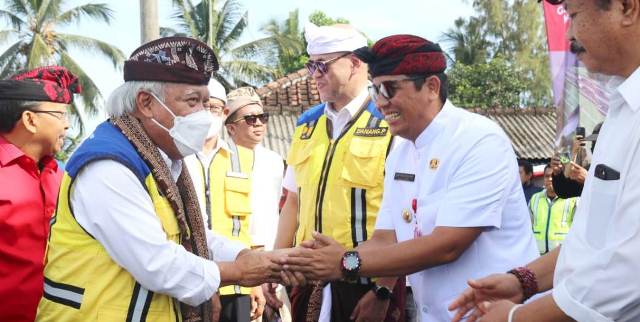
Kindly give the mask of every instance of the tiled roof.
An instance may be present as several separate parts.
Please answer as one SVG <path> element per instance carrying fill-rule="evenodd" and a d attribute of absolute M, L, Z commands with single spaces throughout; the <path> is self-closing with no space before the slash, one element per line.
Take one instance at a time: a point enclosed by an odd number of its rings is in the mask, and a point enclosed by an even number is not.
<path fill-rule="evenodd" d="M 526 108 L 524 109 L 471 109 L 471 111 L 484 115 L 496 122 L 505 132 L 510 138 L 517 157 L 532 160 L 538 163 L 548 159 L 554 154 L 554 144 L 556 129 L 556 116 L 555 109 L 535 108 Z"/>
<path fill-rule="evenodd" d="M 263 143 L 266 147 L 277 152 L 285 158 L 287 154 L 297 118 L 304 110 L 320 103 L 319 95 L 314 80 L 309 77 L 307 71 L 303 69 L 266 85 L 257 90 L 264 104 L 264 109 L 270 113 L 270 118 L 266 137 Z M 532 108 L 523 109 L 471 109 L 471 111 L 487 116 L 502 127 L 511 140 L 517 157 L 531 160 L 538 163 L 550 158 L 553 153 L 553 144 L 556 130 L 556 114 L 554 109 Z"/>

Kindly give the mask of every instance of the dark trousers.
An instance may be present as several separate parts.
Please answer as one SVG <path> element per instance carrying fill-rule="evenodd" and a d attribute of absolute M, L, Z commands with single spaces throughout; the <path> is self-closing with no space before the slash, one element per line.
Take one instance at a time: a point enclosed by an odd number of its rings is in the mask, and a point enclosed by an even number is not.
<path fill-rule="evenodd" d="M 331 322 L 337 322 L 350 321 L 350 317 L 357 304 L 364 295 L 372 289 L 371 285 L 356 284 L 344 282 L 331 282 L 331 289 L 332 300 L 331 309 Z M 405 278 L 401 276 L 398 280 L 393 290 L 393 294 L 384 322 L 405 322 Z M 311 286 L 293 288 L 291 293 L 292 315 L 294 322 L 305 322 L 309 300 L 313 287 Z"/>
<path fill-rule="evenodd" d="M 220 322 L 250 322 L 251 306 L 251 301 L 249 295 L 221 295 L 220 298 L 221 303 L 221 307 Z"/>

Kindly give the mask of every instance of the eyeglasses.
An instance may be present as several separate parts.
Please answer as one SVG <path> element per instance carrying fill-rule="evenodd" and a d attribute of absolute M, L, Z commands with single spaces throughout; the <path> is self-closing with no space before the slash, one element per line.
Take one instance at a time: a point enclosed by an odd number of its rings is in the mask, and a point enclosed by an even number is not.
<path fill-rule="evenodd" d="M 384 81 L 379 85 L 371 84 L 368 89 L 371 99 L 375 102 L 377 101 L 379 96 L 381 96 L 387 100 L 392 99 L 395 95 L 398 88 L 396 84 L 400 82 L 422 80 L 432 75 L 426 75 L 424 76 L 416 76 L 403 79 Z"/>
<path fill-rule="evenodd" d="M 36 113 L 43 113 L 51 115 L 60 120 L 62 120 L 67 119 L 68 115 L 69 114 L 65 111 L 55 111 L 37 110 L 30 110 L 31 112 Z"/>
<path fill-rule="evenodd" d="M 205 106 L 205 109 L 210 112 L 212 113 L 221 114 L 224 110 L 224 106 L 220 105 L 212 104 L 211 105 Z"/>
<path fill-rule="evenodd" d="M 544 0 L 547 2 L 553 5 L 557 5 L 562 3 L 565 1 L 563 0 Z"/>
<path fill-rule="evenodd" d="M 313 75 L 317 69 L 319 71 L 322 76 L 328 72 L 328 65 L 329 65 L 339 59 L 351 54 L 351 52 L 346 52 L 346 53 L 328 60 L 326 61 L 319 61 L 309 60 L 305 65 L 309 73 L 309 75 Z"/>
<path fill-rule="evenodd" d="M 245 115 L 238 119 L 237 119 L 232 123 L 236 123 L 243 120 L 249 125 L 252 126 L 256 125 L 258 119 L 263 124 L 267 124 L 269 118 L 269 114 L 267 113 L 263 113 L 261 114 L 249 115 Z"/>

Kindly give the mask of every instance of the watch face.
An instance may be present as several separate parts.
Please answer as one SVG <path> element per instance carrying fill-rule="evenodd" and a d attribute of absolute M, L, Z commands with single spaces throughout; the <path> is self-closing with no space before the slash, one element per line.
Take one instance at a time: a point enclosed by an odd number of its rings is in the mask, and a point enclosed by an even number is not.
<path fill-rule="evenodd" d="M 356 256 L 350 255 L 352 256 L 346 256 L 343 261 L 344 261 L 344 266 L 347 270 L 351 270 L 356 269 L 359 265 L 359 260 Z"/>

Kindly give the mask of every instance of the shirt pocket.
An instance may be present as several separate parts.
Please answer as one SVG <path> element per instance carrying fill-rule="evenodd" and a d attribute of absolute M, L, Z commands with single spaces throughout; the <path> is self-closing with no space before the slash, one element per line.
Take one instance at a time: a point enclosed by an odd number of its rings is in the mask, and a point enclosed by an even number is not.
<path fill-rule="evenodd" d="M 314 170 L 319 173 L 320 169 L 314 169 L 311 164 L 311 159 L 310 157 L 314 150 L 312 144 L 306 144 L 303 146 L 292 150 L 287 159 L 288 165 L 293 167 L 296 181 L 296 185 L 299 187 L 303 186 L 305 182 L 309 182 L 311 178 L 315 177 Z"/>
<path fill-rule="evenodd" d="M 348 150 L 345 154 L 341 176 L 347 185 L 367 188 L 374 187 L 382 184 L 384 168 L 384 160 L 388 146 L 388 140 L 378 139 L 374 140 L 362 138 L 353 138 L 349 145 Z"/>
<path fill-rule="evenodd" d="M 251 184 L 251 180 L 247 178 L 233 177 L 225 177 L 225 209 L 228 216 L 248 216 L 251 212 L 250 196 Z"/>
<path fill-rule="evenodd" d="M 615 210 L 615 205 L 620 185 L 620 180 L 603 180 L 593 176 L 591 183 L 591 187 L 589 205 L 589 213 L 584 215 L 589 216 L 586 219 L 586 228 L 587 240 L 594 249 L 602 249 L 606 241 L 608 228 Z"/>
<path fill-rule="evenodd" d="M 421 197 L 417 201 L 417 210 L 418 224 L 420 228 L 422 235 L 431 234 L 436 225 L 437 221 L 438 212 L 441 205 L 443 197 L 445 193 L 445 189 L 441 189 Z"/>

